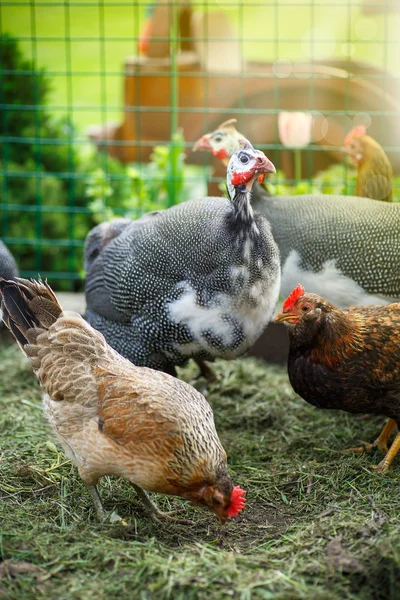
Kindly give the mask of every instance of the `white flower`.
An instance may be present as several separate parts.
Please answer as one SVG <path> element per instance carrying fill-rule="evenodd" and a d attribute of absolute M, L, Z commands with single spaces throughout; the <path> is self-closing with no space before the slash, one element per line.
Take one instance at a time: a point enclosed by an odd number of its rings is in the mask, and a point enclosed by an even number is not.
<path fill-rule="evenodd" d="M 286 112 L 284 111 L 279 113 L 278 118 L 278 125 L 279 135 L 281 142 L 285 147 L 292 148 L 299 148 L 307 146 L 311 140 L 312 115 L 308 113 L 298 112 Z"/>

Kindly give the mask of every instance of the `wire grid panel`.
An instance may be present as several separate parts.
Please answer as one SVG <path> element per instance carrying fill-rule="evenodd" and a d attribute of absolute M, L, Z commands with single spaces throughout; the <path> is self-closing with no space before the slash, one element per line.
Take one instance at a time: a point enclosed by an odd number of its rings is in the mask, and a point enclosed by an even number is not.
<path fill-rule="evenodd" d="M 296 181 L 293 154 L 280 143 L 277 114 L 282 111 L 304 111 L 314 115 L 313 139 L 302 152 L 297 178 L 309 183 L 317 172 L 342 159 L 341 149 L 345 133 L 361 122 L 386 150 L 396 171 L 400 170 L 399 137 L 399 47 L 400 14 L 397 1 L 339 1 L 265 0 L 241 2 L 233 0 L 178 2 L 79 1 L 55 2 L 3 1 L 0 7 L 1 48 L 0 81 L 2 167 L 1 172 L 1 236 L 18 257 L 23 276 L 43 275 L 63 288 L 78 288 L 83 277 L 82 250 L 86 233 L 112 204 L 112 214 L 125 214 L 130 194 L 136 198 L 134 215 L 190 197 L 210 180 L 213 193 L 224 172 L 216 160 L 210 177 L 210 157 L 191 153 L 193 141 L 228 118 L 237 118 L 239 130 L 269 155 L 288 182 Z M 148 162 L 154 162 L 153 147 L 171 143 L 162 175 L 164 181 L 146 193 L 139 191 L 161 175 Z M 178 155 L 186 147 L 186 162 L 183 168 Z M 186 142 L 173 137 L 181 127 Z M 7 55 L 11 35 L 16 44 Z M 186 187 L 182 193 L 181 180 L 184 175 Z M 157 162 L 162 163 L 164 154 L 160 151 Z"/>

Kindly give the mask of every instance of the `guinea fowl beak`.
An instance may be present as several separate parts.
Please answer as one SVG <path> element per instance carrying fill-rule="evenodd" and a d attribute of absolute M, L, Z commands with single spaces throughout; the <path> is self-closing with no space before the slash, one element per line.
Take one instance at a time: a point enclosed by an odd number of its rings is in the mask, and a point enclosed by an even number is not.
<path fill-rule="evenodd" d="M 246 190 L 251 191 L 253 184 L 256 178 L 260 184 L 264 181 L 265 174 L 270 173 L 276 173 L 275 167 L 271 161 L 262 153 L 260 152 L 256 159 L 256 164 L 252 169 L 254 174 L 252 178 L 246 183 Z"/>
<path fill-rule="evenodd" d="M 210 138 L 209 134 L 205 134 L 200 138 L 198 139 L 192 149 L 193 152 L 200 150 L 208 151 L 212 150 L 212 147 L 210 143 Z"/>

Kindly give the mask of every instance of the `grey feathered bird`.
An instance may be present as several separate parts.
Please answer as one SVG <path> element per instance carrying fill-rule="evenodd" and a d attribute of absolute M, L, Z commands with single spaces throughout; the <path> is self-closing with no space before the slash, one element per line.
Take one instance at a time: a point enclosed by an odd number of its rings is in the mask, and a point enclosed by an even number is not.
<path fill-rule="evenodd" d="M 0 277 L 8 279 L 13 279 L 19 275 L 18 267 L 15 260 L 13 256 L 9 250 L 0 239 Z"/>
<path fill-rule="evenodd" d="M 285 298 L 300 280 L 309 292 L 323 295 L 339 308 L 344 308 L 352 304 L 386 304 L 400 299 L 400 205 L 384 203 L 365 198 L 333 195 L 307 195 L 283 197 L 270 197 L 261 186 L 255 186 L 251 204 L 255 210 L 261 212 L 269 221 L 274 238 L 280 250 L 282 268 L 281 293 Z M 240 135 L 232 123 L 227 127 L 221 126 L 213 132 L 205 135 L 196 143 L 195 148 L 209 151 L 219 157 L 234 152 Z"/>
<path fill-rule="evenodd" d="M 183 365 L 190 357 L 199 360 L 212 360 L 216 357 L 233 358 L 245 352 L 261 334 L 271 317 L 277 300 L 280 282 L 279 253 L 266 220 L 260 215 L 254 215 L 249 202 L 249 191 L 254 181 L 260 174 L 275 170 L 272 163 L 245 140 L 232 158 L 228 168 L 227 181 L 231 199 L 211 197 L 193 200 L 161 212 L 153 218 L 143 218 L 130 224 L 102 250 L 89 269 L 86 276 L 87 319 L 92 326 L 101 331 L 113 348 L 136 364 L 173 372 L 175 365 Z"/>
<path fill-rule="evenodd" d="M 0 278 L 10 279 L 14 279 L 19 276 L 19 271 L 15 260 L 13 256 L 4 243 L 0 239 Z M 2 310 L 0 305 L 0 330 L 2 327 Z"/>

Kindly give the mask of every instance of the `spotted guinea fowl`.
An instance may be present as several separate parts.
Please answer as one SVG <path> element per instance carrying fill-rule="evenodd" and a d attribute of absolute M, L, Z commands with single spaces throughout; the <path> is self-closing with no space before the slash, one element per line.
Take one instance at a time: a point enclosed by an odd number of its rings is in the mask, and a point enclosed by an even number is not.
<path fill-rule="evenodd" d="M 282 268 L 281 293 L 285 298 L 300 280 L 311 293 L 324 293 L 339 308 L 344 308 L 352 304 L 386 304 L 400 299 L 400 263 L 398 258 L 400 254 L 400 205 L 376 201 L 364 198 L 333 195 L 310 195 L 269 197 L 263 192 L 252 197 L 252 206 L 267 218 L 280 251 Z M 207 135 L 208 143 L 216 152 L 222 153 L 222 145 L 228 153 L 233 151 L 237 143 L 233 123 L 221 139 L 220 128 Z M 205 141 L 201 146 L 206 149 Z"/>
<path fill-rule="evenodd" d="M 183 365 L 190 357 L 198 360 L 212 360 L 217 357 L 233 358 L 245 352 L 261 334 L 272 316 L 278 296 L 280 282 L 279 253 L 265 217 L 254 214 L 249 201 L 251 186 L 258 175 L 275 170 L 272 163 L 245 140 L 232 157 L 228 168 L 227 181 L 231 199 L 211 197 L 189 201 L 161 212 L 155 218 L 139 220 L 126 227 L 124 231 L 103 248 L 86 275 L 87 318 L 91 325 L 103 333 L 107 341 L 119 352 L 134 363 L 175 373 L 174 365 Z"/>
<path fill-rule="evenodd" d="M 215 429 L 212 409 L 202 395 L 189 385 L 167 374 L 135 366 L 112 349 L 101 334 L 95 330 L 78 314 L 64 311 L 50 287 L 45 283 L 20 279 L 16 282 L 1 279 L 0 292 L 4 308 L 4 321 L 30 362 L 42 388 L 44 412 L 65 452 L 78 468 L 80 476 L 89 487 L 98 517 L 102 521 L 105 515 L 96 486 L 103 475 L 115 475 L 129 480 L 155 519 L 176 520 L 158 510 L 144 490 L 183 497 L 196 505 L 204 505 L 216 514 L 222 523 L 241 512 L 245 503 L 244 490 L 234 486 L 228 472 L 226 456 Z"/>

